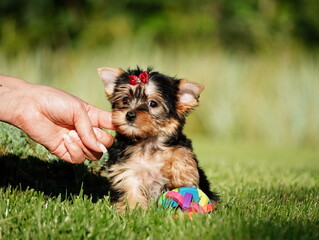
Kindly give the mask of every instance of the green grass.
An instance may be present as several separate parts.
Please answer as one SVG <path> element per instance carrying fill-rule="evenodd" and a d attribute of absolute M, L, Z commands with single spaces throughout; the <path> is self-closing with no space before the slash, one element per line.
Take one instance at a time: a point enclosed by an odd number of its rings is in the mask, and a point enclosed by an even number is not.
<path fill-rule="evenodd" d="M 138 210 L 124 216 L 117 213 L 111 206 L 105 190 L 107 182 L 97 178 L 99 174 L 90 164 L 80 165 L 72 165 L 54 160 L 44 161 L 47 152 L 39 146 L 30 154 L 29 145 L 24 145 L 26 136 L 14 137 L 22 133 L 2 123 L 0 132 L 12 133 L 7 136 L 6 148 L 0 146 L 3 155 L 0 159 L 1 170 L 0 181 L 0 239 L 319 239 L 319 233 L 319 150 L 311 147 L 289 147 L 279 148 L 253 142 L 219 142 L 200 136 L 192 136 L 195 151 L 211 182 L 213 189 L 220 193 L 222 200 L 218 210 L 210 215 L 196 215 L 192 221 L 181 218 L 174 219 L 169 211 L 158 210 L 154 204 L 147 212 Z M 17 150 L 18 145 L 20 149 L 19 155 L 14 155 Z M 32 157 L 27 155 L 37 155 L 41 157 Z"/>
<path fill-rule="evenodd" d="M 218 210 L 210 215 L 196 215 L 192 221 L 180 218 L 174 219 L 169 211 L 157 210 L 155 204 L 147 211 L 135 211 L 125 216 L 119 215 L 110 205 L 107 195 L 107 182 L 103 165 L 107 156 L 98 162 L 73 165 L 59 161 L 42 147 L 28 139 L 25 134 L 6 124 L 0 123 L 0 239 L 319 239 L 319 151 L 317 147 L 319 142 L 319 57 L 292 49 L 284 48 L 275 52 L 252 56 L 236 55 L 219 51 L 205 51 L 160 49 L 147 42 L 136 41 L 129 44 L 120 42 L 105 50 L 59 51 L 37 50 L 32 53 L 22 53 L 16 57 L 6 58 L 4 54 L 0 54 L 1 73 L 22 78 L 35 83 L 45 84 L 63 89 L 101 108 L 109 109 L 96 68 L 105 66 L 129 68 L 137 64 L 143 67 L 151 65 L 158 71 L 203 83 L 206 89 L 200 97 L 201 104 L 188 119 L 185 132 L 192 138 L 195 151 L 211 182 L 214 190 L 220 193 L 222 200 Z"/>

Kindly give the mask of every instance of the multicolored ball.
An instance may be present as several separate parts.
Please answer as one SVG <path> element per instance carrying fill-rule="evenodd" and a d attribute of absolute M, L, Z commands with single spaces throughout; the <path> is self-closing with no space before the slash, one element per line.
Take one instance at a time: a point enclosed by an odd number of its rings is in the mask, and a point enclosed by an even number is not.
<path fill-rule="evenodd" d="M 193 187 L 180 187 L 182 188 L 177 188 L 167 192 L 163 193 L 158 201 L 158 205 L 163 208 L 167 208 L 171 207 L 180 208 L 183 212 L 194 213 L 208 213 L 214 211 L 214 206 L 210 200 L 205 193 L 201 190 L 197 188 Z"/>

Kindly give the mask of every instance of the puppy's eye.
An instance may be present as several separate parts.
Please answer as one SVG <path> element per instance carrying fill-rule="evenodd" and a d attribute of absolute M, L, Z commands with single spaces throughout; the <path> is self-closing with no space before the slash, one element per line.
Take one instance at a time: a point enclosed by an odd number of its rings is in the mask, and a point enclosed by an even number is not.
<path fill-rule="evenodd" d="M 148 104 L 151 108 L 155 108 L 159 105 L 158 104 L 155 100 L 150 100 L 148 103 Z"/>
<path fill-rule="evenodd" d="M 129 104 L 130 100 L 128 97 L 124 97 L 122 100 L 122 101 L 124 105 Z"/>

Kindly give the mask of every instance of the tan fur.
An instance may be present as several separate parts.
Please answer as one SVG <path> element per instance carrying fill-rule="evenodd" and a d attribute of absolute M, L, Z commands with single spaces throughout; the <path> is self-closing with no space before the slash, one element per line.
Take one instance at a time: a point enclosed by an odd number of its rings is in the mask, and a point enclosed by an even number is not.
<path fill-rule="evenodd" d="M 173 118 L 170 118 L 168 119 L 162 123 L 158 123 L 159 132 L 164 135 L 167 136 L 171 136 L 176 130 L 180 124 L 177 120 Z"/>
<path fill-rule="evenodd" d="M 138 136 L 144 138 L 151 136 L 155 136 L 158 132 L 156 131 L 156 127 L 153 123 L 148 124 L 144 124 L 147 122 L 151 122 L 149 114 L 141 113 L 137 114 L 137 118 L 135 123 L 129 126 L 125 120 L 125 116 L 127 112 L 128 111 L 115 111 L 112 113 L 113 123 L 113 124 L 116 130 L 120 132 L 125 132 L 127 135 L 132 136 Z"/>
<path fill-rule="evenodd" d="M 191 82 L 185 79 L 181 79 L 179 85 L 179 89 L 180 89 L 179 93 L 179 97 L 180 101 L 179 100 L 176 107 L 179 114 L 185 114 L 198 105 L 198 99 L 200 94 L 203 90 L 204 89 L 203 85 L 197 83 Z"/>
<path fill-rule="evenodd" d="M 137 115 L 135 122 L 128 126 L 125 116 L 128 110 L 127 109 L 121 110 L 113 110 L 113 125 L 117 131 L 133 137 L 136 136 L 143 138 L 152 137 L 156 136 L 161 135 L 171 136 L 180 124 L 176 119 L 172 118 L 169 119 L 165 118 L 156 120 L 152 119 L 151 115 L 142 111 L 135 110 L 136 108 L 142 102 L 137 102 L 133 95 L 131 90 L 135 91 L 136 88 L 137 87 L 125 84 L 116 87 L 117 93 L 113 95 L 111 100 L 119 102 L 117 108 L 121 108 L 124 106 L 121 101 L 124 97 L 129 97 L 130 101 L 129 108 L 136 111 Z M 146 105 L 149 100 L 154 100 L 159 103 L 158 107 L 154 109 L 150 109 L 151 114 L 161 115 L 167 110 L 162 97 L 160 93 L 155 91 L 155 86 L 151 82 L 146 86 L 142 86 L 142 92 L 144 92 L 148 99 L 143 99 Z"/>
<path fill-rule="evenodd" d="M 160 170 L 163 166 L 164 163 L 163 158 L 167 158 L 167 152 L 159 147 L 154 145 L 154 142 L 150 142 L 146 145 L 139 145 L 132 148 L 130 150 L 131 157 L 126 160 L 124 164 L 121 163 L 113 165 L 109 170 L 109 176 L 112 180 L 113 187 L 117 190 L 124 191 L 129 205 L 132 210 L 138 203 L 141 208 L 146 208 L 152 199 L 158 198 L 165 185 L 169 181 L 162 174 Z M 125 200 L 120 198 L 120 202 Z"/>
<path fill-rule="evenodd" d="M 123 164 L 121 163 L 113 165 L 109 170 L 109 176 L 112 180 L 112 184 L 116 190 L 124 191 L 126 196 L 118 202 L 125 202 L 125 198 L 127 198 L 127 202 L 131 210 L 138 205 L 145 209 L 151 201 L 158 198 L 162 192 L 164 190 L 176 188 L 184 186 L 197 186 L 199 182 L 199 178 L 196 164 L 193 153 L 186 148 L 180 147 L 167 147 L 158 145 L 158 140 L 155 141 L 151 141 L 146 145 L 139 145 L 130 149 L 131 157 Z M 124 205 L 117 205 L 122 212 L 125 207 L 125 203 Z"/>
<path fill-rule="evenodd" d="M 122 69 L 100 68 L 99 73 L 105 86 L 105 90 L 114 107 L 112 114 L 113 123 L 115 130 L 124 135 L 133 139 L 142 139 L 141 142 L 129 147 L 123 152 L 123 156 L 128 156 L 125 161 L 114 164 L 109 167 L 109 177 L 112 188 L 116 191 L 124 193 L 123 197 L 118 199 L 117 206 L 121 212 L 125 212 L 127 202 L 131 210 L 138 206 L 144 209 L 148 206 L 151 201 L 159 198 L 164 191 L 185 186 L 196 187 L 199 185 L 199 176 L 197 163 L 194 154 L 191 149 L 180 145 L 167 146 L 167 142 L 180 128 L 181 122 L 174 117 L 167 117 L 169 110 L 164 98 L 158 90 L 156 85 L 150 77 L 148 84 L 131 85 L 124 83 L 115 86 L 114 82 L 119 75 L 123 73 Z M 179 81 L 178 100 L 176 104 L 177 112 L 183 118 L 189 110 L 198 105 L 198 99 L 200 94 L 203 89 L 202 85 L 183 79 Z M 134 121 L 129 121 L 125 118 L 128 112 L 135 113 Z M 158 105 L 155 107 L 150 107 L 149 103 L 154 100 Z"/>
<path fill-rule="evenodd" d="M 171 151 L 172 153 L 169 159 L 165 159 L 165 164 L 161 171 L 164 176 L 171 180 L 167 183 L 166 187 L 170 189 L 177 188 L 185 186 L 198 186 L 199 182 L 199 176 L 197 168 L 197 164 L 194 159 L 194 154 L 189 149 L 185 148 L 178 146 L 180 147 L 174 147 Z"/>

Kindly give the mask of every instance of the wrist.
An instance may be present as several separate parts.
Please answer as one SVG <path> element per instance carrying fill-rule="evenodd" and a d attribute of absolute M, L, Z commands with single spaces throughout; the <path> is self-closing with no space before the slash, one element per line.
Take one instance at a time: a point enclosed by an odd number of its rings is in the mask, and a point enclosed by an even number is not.
<path fill-rule="evenodd" d="M 2 87 L 12 89 L 16 89 L 23 88 L 25 85 L 30 84 L 27 81 L 17 78 L 7 76 L 3 75 L 0 74 L 0 87 Z"/>
<path fill-rule="evenodd" d="M 0 121 L 3 121 L 19 127 L 19 122 L 21 122 L 21 117 L 23 113 L 23 109 L 26 101 L 24 93 L 28 91 L 27 89 L 30 84 L 23 80 L 6 76 L 0 75 Z"/>

